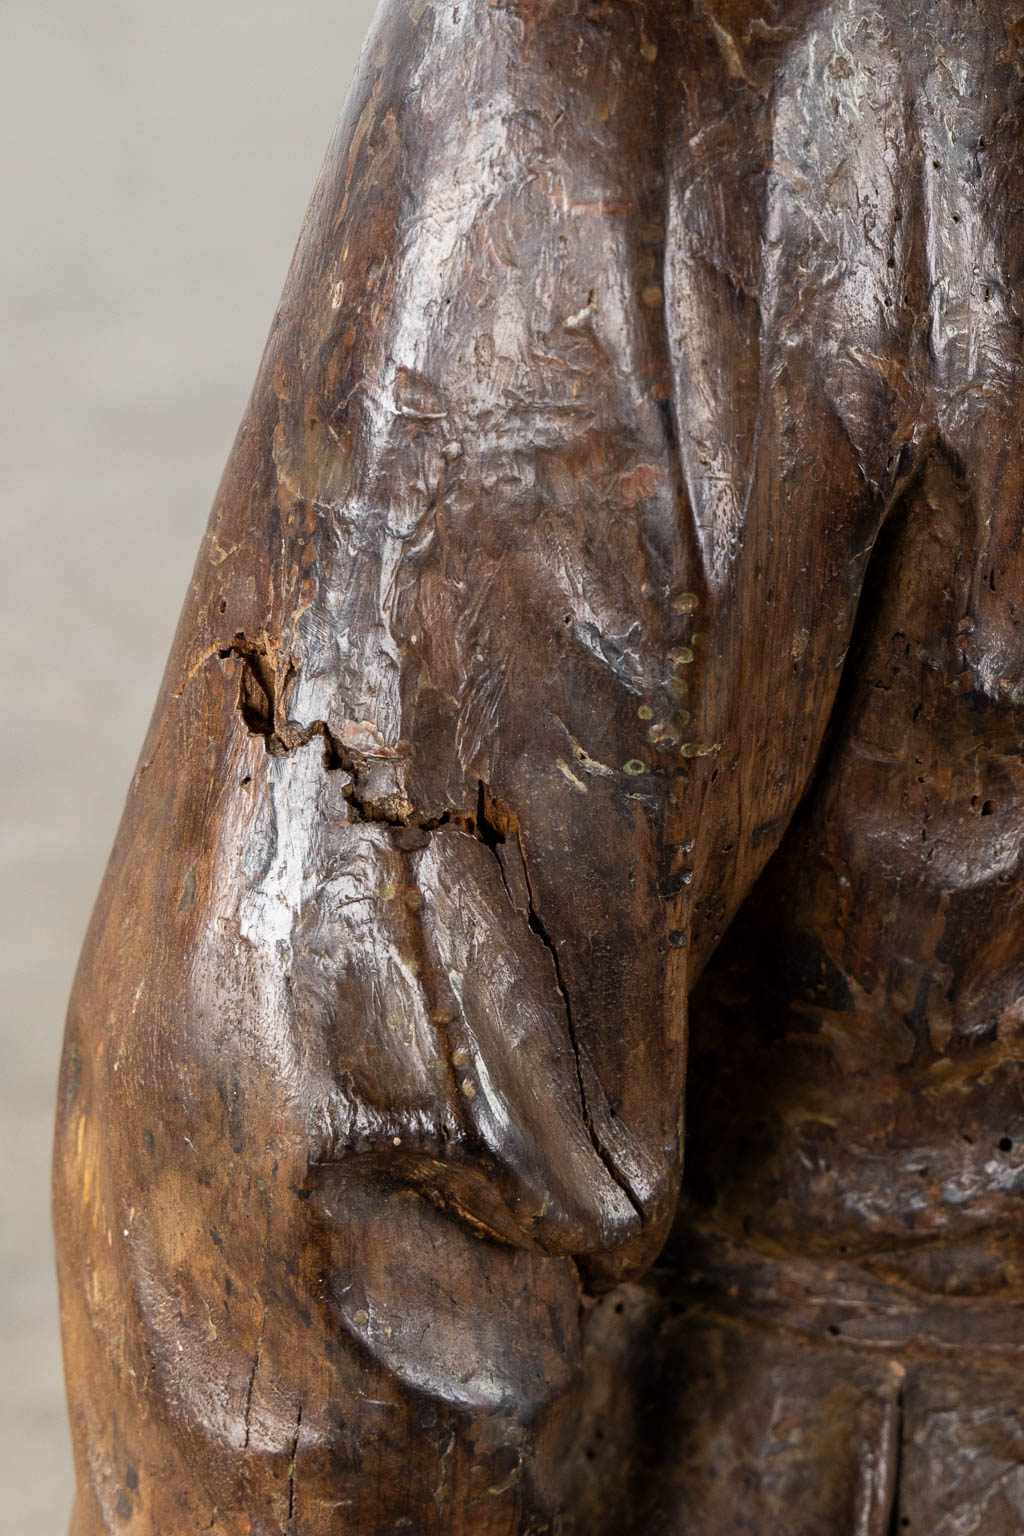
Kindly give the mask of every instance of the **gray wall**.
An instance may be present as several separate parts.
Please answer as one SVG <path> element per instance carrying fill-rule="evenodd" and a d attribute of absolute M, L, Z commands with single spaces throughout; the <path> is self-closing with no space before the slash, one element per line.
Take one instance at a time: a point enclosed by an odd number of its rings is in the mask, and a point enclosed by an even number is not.
<path fill-rule="evenodd" d="M 0 0 L 0 697 L 4 721 L 0 768 L 0 965 L 0 1536 L 63 1536 L 71 1490 L 48 1218 L 48 1169 L 54 1084 L 63 1013 L 74 963 L 154 697 L 207 512 L 248 393 L 312 184 L 374 8 L 369 0 Z"/>

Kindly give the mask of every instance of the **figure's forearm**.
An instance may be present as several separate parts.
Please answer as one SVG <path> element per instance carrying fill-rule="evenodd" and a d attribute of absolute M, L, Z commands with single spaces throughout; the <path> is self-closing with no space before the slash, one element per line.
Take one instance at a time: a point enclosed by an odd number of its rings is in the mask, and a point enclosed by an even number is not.
<path fill-rule="evenodd" d="M 581 1302 L 651 1266 L 672 1220 L 681 1172 L 687 990 L 780 838 L 820 747 L 885 486 L 885 370 L 863 367 L 845 416 L 811 349 L 793 348 L 794 314 L 831 335 L 860 303 L 861 273 L 807 283 L 805 261 L 826 267 L 828 230 L 793 189 L 827 175 L 829 145 L 805 142 L 795 113 L 771 131 L 715 20 L 672 5 L 415 4 L 386 4 L 314 199 L 249 410 L 224 479 L 78 975 L 69 1021 L 54 1183 L 70 1390 L 80 1481 L 76 1536 L 99 1536 L 129 1519 L 137 1536 L 435 1533 L 517 1536 L 551 1529 L 567 1493 L 565 1450 L 581 1406 Z M 794 181 L 769 183 L 768 152 L 783 142 Z M 880 320 L 857 358 L 883 347 Z"/>
<path fill-rule="evenodd" d="M 664 1234 L 678 1184 L 681 1004 L 661 996 L 666 912 L 645 866 L 672 784 L 637 712 L 661 632 L 637 646 L 633 574 L 648 528 L 674 506 L 657 404 L 642 386 L 661 332 L 653 307 L 617 281 L 634 248 L 627 213 L 658 193 L 633 186 L 632 157 L 650 129 L 650 102 L 567 10 L 542 27 L 495 7 L 405 8 L 386 7 L 314 200 L 248 414 L 222 487 L 75 986 L 54 1181 L 69 1382 L 80 1481 L 76 1536 L 97 1536 L 129 1518 L 141 1533 L 439 1530 L 485 1536 L 548 1528 L 580 1397 L 580 1268 L 597 1285 L 649 1263 Z M 635 516 L 598 534 L 616 553 L 602 565 L 582 530 L 609 494 Z M 626 767 L 643 750 L 645 783 Z"/>

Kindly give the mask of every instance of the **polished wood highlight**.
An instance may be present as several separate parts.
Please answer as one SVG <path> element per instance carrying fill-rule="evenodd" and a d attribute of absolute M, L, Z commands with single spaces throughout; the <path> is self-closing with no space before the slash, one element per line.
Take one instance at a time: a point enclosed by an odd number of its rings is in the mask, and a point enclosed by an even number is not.
<path fill-rule="evenodd" d="M 1024 367 L 1024 10 L 946 0 L 385 0 L 314 197 L 254 391 L 225 473 L 74 986 L 61 1081 L 54 1187 L 69 1394 L 80 1484 L 72 1535 L 191 1536 L 569 1536 L 1017 1536 L 1024 1527 L 1024 1151 L 1021 822 L 1024 799 Z"/>

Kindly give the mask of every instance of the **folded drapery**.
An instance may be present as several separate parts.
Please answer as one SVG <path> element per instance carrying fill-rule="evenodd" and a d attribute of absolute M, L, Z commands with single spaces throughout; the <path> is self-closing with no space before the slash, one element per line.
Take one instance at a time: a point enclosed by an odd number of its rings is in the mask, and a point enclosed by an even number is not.
<path fill-rule="evenodd" d="M 69 1016 L 55 1166 L 55 1205 L 79 1494 L 73 1533 L 300 1533 L 763 1532 L 1018 1531 L 1024 1521 L 1018 1402 L 1021 1168 L 1019 901 L 1022 662 L 1018 37 L 949 5 L 685 4 L 386 3 L 317 188 L 252 399 L 227 468 L 79 970 Z M 943 1372 L 950 1337 L 977 1357 Z M 684 1101 L 693 1142 L 681 1204 Z"/>

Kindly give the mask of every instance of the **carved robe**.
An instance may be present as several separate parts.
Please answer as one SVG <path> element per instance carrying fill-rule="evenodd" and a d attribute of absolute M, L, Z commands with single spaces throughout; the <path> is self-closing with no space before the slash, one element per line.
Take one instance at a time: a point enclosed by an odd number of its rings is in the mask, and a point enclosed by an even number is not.
<path fill-rule="evenodd" d="M 72 1536 L 604 1535 L 1009 1536 L 1024 1529 L 1021 897 L 1024 689 L 1022 318 L 1024 167 L 1021 7 L 910 0 L 609 0 L 386 0 L 318 185 L 251 401 L 223 480 L 81 963 L 68 1019 L 54 1194 L 78 1486 Z"/>

